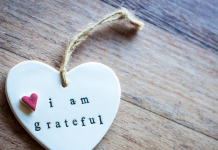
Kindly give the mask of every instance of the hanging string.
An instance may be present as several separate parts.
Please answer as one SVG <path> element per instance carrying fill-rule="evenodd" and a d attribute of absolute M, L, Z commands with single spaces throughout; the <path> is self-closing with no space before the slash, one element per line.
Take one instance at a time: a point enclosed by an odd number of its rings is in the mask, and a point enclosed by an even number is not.
<path fill-rule="evenodd" d="M 62 86 L 65 87 L 67 86 L 67 81 L 66 77 L 67 69 L 67 65 L 69 61 L 71 55 L 75 50 L 77 46 L 85 40 L 87 39 L 88 35 L 92 30 L 101 25 L 105 23 L 111 22 L 113 21 L 120 20 L 124 19 L 125 20 L 134 26 L 137 30 L 141 30 L 142 29 L 144 25 L 143 22 L 142 22 L 135 18 L 136 17 L 125 8 L 121 7 L 120 9 L 106 16 L 101 20 L 94 24 L 92 24 L 88 25 L 85 29 L 76 35 L 72 40 L 66 50 L 61 66 L 59 71 L 60 71 Z"/>

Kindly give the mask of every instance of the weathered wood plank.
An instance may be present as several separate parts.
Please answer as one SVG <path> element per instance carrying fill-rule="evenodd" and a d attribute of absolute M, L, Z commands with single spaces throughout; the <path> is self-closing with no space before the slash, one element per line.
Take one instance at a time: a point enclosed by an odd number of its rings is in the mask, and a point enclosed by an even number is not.
<path fill-rule="evenodd" d="M 115 71 L 120 80 L 122 88 L 122 99 L 140 107 L 133 106 L 136 112 L 139 107 L 144 108 L 143 113 L 147 110 L 169 119 L 173 127 L 175 122 L 218 140 L 218 120 L 217 115 L 218 97 L 217 93 L 218 89 L 218 63 L 217 65 L 218 56 L 197 46 L 145 22 L 146 29 L 137 33 L 131 26 L 118 22 L 113 24 L 109 24 L 95 31 L 74 53 L 69 67 L 70 69 L 84 62 L 96 61 L 107 65 Z M 19 2 L 15 1 L 0 1 L 0 46 L 2 54 L 0 59 L 1 69 L 1 86 L 3 90 L 6 75 L 10 68 L 21 61 L 31 59 L 38 60 L 48 64 L 58 69 L 60 65 L 64 51 L 71 38 L 91 21 L 96 21 L 103 16 L 116 9 L 100 1 L 85 2 L 41 1 L 33 2 L 25 1 Z M 0 106 L 5 112 L 1 115 L 0 124 L 4 132 L 0 132 L 1 142 L 5 144 L 10 143 L 6 137 L 7 132 L 13 135 L 14 143 L 22 143 L 27 147 L 31 147 L 32 144 L 27 144 L 29 136 L 22 137 L 21 132 L 14 136 L 13 132 L 20 130 L 20 125 L 17 125 L 13 118 L 5 99 L 4 91 L 1 89 L 0 100 Z M 128 111 L 129 107 L 123 107 L 124 104 L 128 104 L 123 102 L 121 105 L 122 109 Z M 134 121 L 130 124 L 137 126 L 141 126 Z M 191 130 L 189 134 L 200 135 Z M 102 141 L 110 142 L 115 138 Z M 125 126 L 126 119 L 125 123 L 120 123 L 119 126 Z M 7 125 L 14 121 L 12 126 Z M 133 136 L 137 136 L 132 132 Z M 142 134 L 145 131 L 141 130 Z M 122 132 L 121 130 L 115 132 Z M 13 146 L 19 146 L 19 144 Z"/>
<path fill-rule="evenodd" d="M 109 131 L 103 139 L 97 146 L 95 149 L 162 149 L 160 150 L 167 149 L 216 149 L 218 146 L 218 141 L 201 134 L 169 120 L 154 114 L 153 113 L 138 107 L 122 100 L 121 101 L 119 111 L 113 124 Z M 0 49 L 0 58 L 1 62 L 0 65 L 1 69 L 0 74 L 1 74 L 0 91 L 0 101 L 1 99 L 0 108 L 1 112 L 0 117 L 0 126 L 1 130 L 0 135 L 0 148 L 5 150 L 10 149 L 43 149 L 40 145 L 35 142 L 21 126 L 16 119 L 12 113 L 7 102 L 4 92 L 5 81 L 7 74 L 11 67 L 22 61 L 27 60 L 10 52 Z"/>
<path fill-rule="evenodd" d="M 100 143 L 99 143 L 95 149 L 185 149 L 216 149 L 218 146 L 218 141 L 201 134 L 169 120 L 154 114 L 153 113 L 138 107 L 122 100 L 121 101 L 119 111 L 113 124 L 109 131 Z M 0 49 L 0 56 L 1 60 L 0 67 L 2 68 L 0 72 L 1 76 L 0 89 L 0 101 L 1 99 L 0 108 L 1 112 L 0 117 L 0 126 L 1 130 L 0 135 L 0 148 L 5 150 L 10 149 L 43 149 L 40 145 L 35 142 L 21 126 L 13 115 L 10 109 L 5 96 L 4 91 L 5 79 L 10 68 L 22 61 L 27 60 L 10 52 Z M 8 63 L 7 60 L 14 60 Z"/>
<path fill-rule="evenodd" d="M 146 24 L 147 28 L 136 36 L 132 30 L 128 25 L 124 27 L 118 23 L 114 26 L 111 24 L 97 31 L 77 51 L 74 55 L 75 60 L 71 61 L 70 69 L 83 62 L 92 61 L 99 61 L 112 67 L 116 72 L 120 78 L 122 85 L 122 99 L 126 100 L 186 126 L 195 130 L 218 139 L 218 119 L 216 119 L 218 102 L 217 101 L 217 56 L 196 46 L 178 38 L 149 24 Z M 1 27 L 1 47 L 28 59 L 34 59 L 43 61 L 54 66 L 58 69 L 69 38 L 73 37 L 73 35 L 89 22 L 101 18 L 102 14 L 106 14 L 113 9 L 101 3 L 75 2 L 46 2 L 42 1 L 33 3 L 24 2 L 16 3 L 4 1 L 1 6 L 4 7 L 1 12 L 2 16 Z M 99 16 L 102 7 L 104 7 L 104 11 Z M 84 6 L 88 7 L 86 10 L 80 9 Z"/>
<path fill-rule="evenodd" d="M 158 150 L 181 149 L 217 149 L 218 141 L 207 137 L 199 133 L 193 131 L 166 119 L 153 114 L 149 112 L 139 108 L 124 101 L 121 101 L 121 106 L 114 122 L 108 133 L 106 135 L 96 148 L 100 150 L 105 149 L 103 150 L 112 149 L 123 149 L 127 150 L 140 149 L 152 149 Z"/>
<path fill-rule="evenodd" d="M 134 10 L 139 17 L 144 20 L 171 33 L 182 38 L 187 40 L 206 49 L 210 50 L 218 54 L 218 25 L 217 27 L 218 21 L 217 17 L 218 15 L 218 9 L 217 11 L 218 4 L 217 0 L 187 0 L 183 1 L 171 0 L 172 1 L 164 0 L 155 0 L 151 1 L 131 0 L 100 0 L 116 7 L 120 7 L 121 5 L 127 8 Z"/>

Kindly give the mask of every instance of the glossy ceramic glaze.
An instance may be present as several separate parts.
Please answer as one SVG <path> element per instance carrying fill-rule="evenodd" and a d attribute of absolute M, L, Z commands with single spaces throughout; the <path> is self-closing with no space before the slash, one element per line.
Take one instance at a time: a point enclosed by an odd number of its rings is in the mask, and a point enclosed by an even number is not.
<path fill-rule="evenodd" d="M 67 73 L 68 86 L 64 88 L 61 84 L 60 73 L 52 67 L 37 61 L 27 61 L 19 64 L 12 68 L 7 76 L 6 89 L 6 93 L 10 107 L 18 120 L 31 136 L 36 140 L 44 147 L 48 149 L 57 150 L 63 149 L 88 150 L 92 149 L 96 146 L 106 133 L 111 125 L 115 117 L 119 107 L 121 92 L 120 85 L 117 77 L 113 71 L 108 67 L 99 63 L 85 63 L 73 69 Z M 32 111 L 29 107 L 20 102 L 22 97 L 30 95 L 35 92 L 38 96 L 36 111 Z"/>

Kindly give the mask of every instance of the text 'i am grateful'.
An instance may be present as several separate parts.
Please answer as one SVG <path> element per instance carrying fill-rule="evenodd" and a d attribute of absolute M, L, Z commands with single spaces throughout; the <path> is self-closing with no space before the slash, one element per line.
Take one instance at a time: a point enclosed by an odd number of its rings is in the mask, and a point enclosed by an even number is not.
<path fill-rule="evenodd" d="M 85 121 L 85 119 L 88 119 L 90 123 L 91 124 L 95 124 L 100 123 L 98 124 L 103 125 L 103 122 L 100 114 L 97 121 L 94 120 L 94 118 L 88 118 L 82 117 L 81 120 L 74 119 L 70 120 L 71 121 L 65 119 L 64 121 L 57 121 L 53 123 L 51 122 L 46 122 L 47 128 L 47 129 L 54 128 L 69 127 L 71 125 L 75 126 L 79 125 L 80 120 L 81 122 L 81 126 L 84 127 L 86 126 Z M 43 128 L 40 126 L 40 122 L 36 122 L 34 123 L 35 129 L 35 131 L 39 131 Z M 79 99 L 81 100 L 81 104 L 88 104 L 90 103 L 87 97 L 86 97 Z M 76 105 L 76 101 L 74 99 L 70 99 L 70 104 L 72 105 Z M 52 102 L 51 97 L 49 100 L 50 108 L 53 108 L 54 107 Z"/>

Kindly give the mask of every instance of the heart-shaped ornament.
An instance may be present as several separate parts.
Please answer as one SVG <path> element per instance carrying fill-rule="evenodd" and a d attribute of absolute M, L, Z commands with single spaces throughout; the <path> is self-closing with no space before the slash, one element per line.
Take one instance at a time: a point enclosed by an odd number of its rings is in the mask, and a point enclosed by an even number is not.
<path fill-rule="evenodd" d="M 7 76 L 6 89 L 6 93 L 9 104 L 14 114 L 20 123 L 30 135 L 44 147 L 47 149 L 58 150 L 62 149 L 89 150 L 95 147 L 103 137 L 111 125 L 117 113 L 120 101 L 121 91 L 118 79 L 114 72 L 108 67 L 99 63 L 85 63 L 73 69 L 67 73 L 68 86 L 64 88 L 61 84 L 60 72 L 49 66 L 40 62 L 34 61 L 27 61 L 19 64 L 12 68 Z M 36 110 L 32 111 L 28 106 L 20 102 L 23 96 L 29 96 L 35 92 L 38 96 Z"/>

